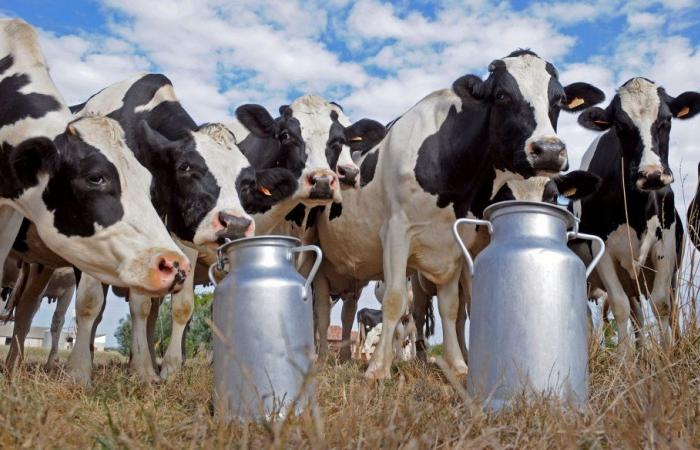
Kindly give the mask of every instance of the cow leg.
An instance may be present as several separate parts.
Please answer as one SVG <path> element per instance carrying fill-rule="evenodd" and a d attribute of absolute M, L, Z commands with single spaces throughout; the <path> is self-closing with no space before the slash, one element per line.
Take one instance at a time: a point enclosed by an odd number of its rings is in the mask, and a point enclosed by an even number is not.
<path fill-rule="evenodd" d="M 382 301 L 383 320 L 382 330 L 379 342 L 371 358 L 365 377 L 372 379 L 385 379 L 390 377 L 394 351 L 393 347 L 394 333 L 399 320 L 406 310 L 408 299 L 406 273 L 409 250 L 408 229 L 403 217 L 392 216 L 388 223 L 383 226 L 381 232 L 383 248 L 383 264 L 385 291 Z"/>
<path fill-rule="evenodd" d="M 32 320 L 38 309 L 41 303 L 43 293 L 51 277 L 53 270 L 39 264 L 31 264 L 26 285 L 16 305 L 16 309 L 12 341 L 6 360 L 6 365 L 8 372 L 12 372 L 18 363 L 22 361 L 24 353 L 24 342 L 27 335 L 30 331 Z"/>
<path fill-rule="evenodd" d="M 438 306 L 443 326 L 444 360 L 452 370 L 458 374 L 467 374 L 467 367 L 458 338 L 457 322 L 460 315 L 459 280 L 460 271 L 455 271 L 451 279 L 444 284 L 437 286 Z M 464 336 L 464 330 L 461 335 Z"/>
<path fill-rule="evenodd" d="M 358 295 L 354 294 L 348 298 L 343 300 L 341 316 L 342 326 L 342 346 L 340 352 L 340 362 L 348 362 L 351 358 L 351 348 L 352 344 L 351 340 L 352 326 L 357 309 L 358 299 Z"/>
<path fill-rule="evenodd" d="M 427 361 L 427 350 L 425 332 L 425 325 L 427 317 L 429 304 L 431 300 L 430 296 L 423 290 L 418 279 L 419 276 L 417 272 L 411 278 L 411 287 L 413 291 L 413 295 L 414 303 L 412 313 L 416 328 L 416 355 L 419 360 L 424 362 Z"/>
<path fill-rule="evenodd" d="M 64 291 L 57 301 L 56 308 L 53 314 L 50 331 L 51 331 L 51 349 L 45 367 L 48 370 L 57 368 L 59 360 L 59 345 L 61 333 L 65 322 L 65 316 L 70 305 L 75 290 L 75 286 L 65 290 Z"/>
<path fill-rule="evenodd" d="M 651 257 L 655 265 L 656 272 L 653 285 L 652 291 L 649 299 L 650 301 L 659 326 L 662 344 L 667 347 L 672 344 L 673 338 L 670 326 L 672 285 L 672 278 L 674 275 L 676 260 L 676 252 L 675 227 L 672 225 L 670 230 L 663 230 L 663 238 L 653 246 L 651 253 Z"/>
<path fill-rule="evenodd" d="M 23 215 L 13 208 L 9 206 L 0 206 L 0 280 L 2 277 L 4 268 L 3 266 L 12 249 L 13 244 L 21 227 L 22 222 L 24 218 Z"/>
<path fill-rule="evenodd" d="M 596 270 L 608 294 L 607 300 L 612 310 L 618 329 L 618 351 L 624 356 L 631 350 L 632 344 L 628 329 L 630 321 L 630 302 L 618 278 L 613 261 L 610 255 L 605 252 L 596 269 Z"/>
<path fill-rule="evenodd" d="M 315 326 L 318 337 L 317 345 L 318 361 L 322 362 L 326 359 L 328 351 L 327 332 L 330 324 L 331 304 L 329 285 L 327 278 L 323 276 L 318 276 L 315 280 L 313 284 L 314 306 L 316 322 Z"/>
<path fill-rule="evenodd" d="M 159 379 L 152 364 L 148 346 L 147 331 L 147 320 L 151 307 L 152 300 L 149 296 L 137 294 L 130 290 L 129 299 L 129 305 L 132 323 L 131 348 L 131 354 L 130 367 L 132 372 L 142 381 L 148 383 L 157 382 Z"/>
<path fill-rule="evenodd" d="M 637 348 L 640 349 L 644 346 L 644 318 L 642 308 L 641 301 L 639 297 L 630 297 L 631 306 L 631 320 L 636 341 Z"/>
<path fill-rule="evenodd" d="M 152 299 L 152 301 L 147 321 L 147 339 L 149 352 L 154 370 L 158 370 L 157 363 L 157 353 L 155 347 L 155 334 L 160 308 L 163 301 L 163 297 L 156 299 Z"/>
<path fill-rule="evenodd" d="M 75 382 L 87 387 L 91 386 L 92 356 L 91 352 L 93 327 L 105 303 L 106 296 L 100 281 L 83 272 L 77 288 L 76 301 L 76 336 L 74 345 L 67 362 L 67 371 L 70 378 Z"/>
<path fill-rule="evenodd" d="M 468 361 L 468 350 L 466 344 L 466 328 L 467 306 L 470 302 L 470 292 L 468 287 L 464 288 L 460 285 L 458 285 L 459 297 L 459 305 L 456 323 L 456 330 L 459 347 L 464 361 Z"/>

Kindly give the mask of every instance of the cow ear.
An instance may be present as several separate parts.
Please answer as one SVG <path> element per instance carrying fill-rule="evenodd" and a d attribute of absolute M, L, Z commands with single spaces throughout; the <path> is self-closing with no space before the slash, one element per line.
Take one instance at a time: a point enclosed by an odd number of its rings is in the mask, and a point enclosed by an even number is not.
<path fill-rule="evenodd" d="M 158 164 L 166 163 L 177 147 L 168 139 L 148 124 L 146 120 L 142 120 L 137 127 L 137 145 L 139 145 L 144 153 L 150 167 L 154 167 Z"/>
<path fill-rule="evenodd" d="M 250 166 L 243 169 L 236 180 L 236 186 L 242 206 L 248 214 L 263 213 L 267 211 L 274 205 L 280 201 L 290 197 L 296 190 L 298 186 L 298 182 L 296 176 L 290 171 L 284 168 L 279 168 L 261 169 L 256 171 L 253 167 Z"/>
<path fill-rule="evenodd" d="M 604 131 L 608 129 L 612 126 L 612 118 L 608 109 L 604 110 L 599 107 L 591 107 L 582 112 L 578 117 L 578 121 L 580 125 L 587 129 L 595 131 Z"/>
<path fill-rule="evenodd" d="M 564 196 L 572 200 L 582 199 L 591 195 L 599 189 L 601 182 L 601 178 L 593 173 L 581 170 L 577 170 L 554 178 L 553 180 L 557 186 L 559 193 Z"/>
<path fill-rule="evenodd" d="M 44 137 L 39 137 L 26 140 L 11 150 L 10 157 L 10 166 L 15 176 L 20 182 L 23 187 L 28 187 L 34 185 L 38 182 L 38 175 L 43 172 L 52 175 L 57 172 L 60 165 L 60 159 L 57 148 L 52 140 Z"/>
<path fill-rule="evenodd" d="M 462 99 L 476 99 L 480 100 L 486 98 L 488 95 L 486 84 L 481 78 L 475 75 L 466 75 L 461 77 L 454 82 L 452 86 L 454 92 Z"/>
<path fill-rule="evenodd" d="M 590 84 L 582 82 L 577 82 L 564 87 L 564 89 L 566 96 L 566 103 L 562 107 L 563 110 L 570 112 L 577 112 L 598 104 L 605 100 L 605 94 L 601 90 Z"/>
<path fill-rule="evenodd" d="M 249 131 L 259 137 L 272 137 L 274 133 L 274 120 L 267 110 L 262 106 L 255 104 L 247 104 L 241 106 L 236 109 L 236 117 Z"/>
<path fill-rule="evenodd" d="M 343 129 L 346 142 L 350 147 L 352 152 L 357 151 L 364 153 L 378 144 L 386 136 L 386 130 L 385 126 L 378 122 L 370 119 L 362 119 Z"/>
<path fill-rule="evenodd" d="M 688 119 L 694 116 L 700 112 L 700 93 L 689 91 L 683 93 L 675 98 L 669 97 L 671 98 L 667 102 L 672 113 L 675 118 L 684 119 Z"/>

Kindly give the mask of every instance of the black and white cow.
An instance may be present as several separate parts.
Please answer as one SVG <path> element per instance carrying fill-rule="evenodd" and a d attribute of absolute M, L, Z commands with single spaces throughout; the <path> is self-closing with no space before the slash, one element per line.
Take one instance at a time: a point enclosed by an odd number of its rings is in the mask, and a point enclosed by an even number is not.
<path fill-rule="evenodd" d="M 695 194 L 689 205 L 687 213 L 687 222 L 688 234 L 691 241 L 696 248 L 700 250 L 700 162 L 698 165 L 698 186 Z"/>
<path fill-rule="evenodd" d="M 77 116 L 100 114 L 116 119 L 124 128 L 127 142 L 135 155 L 153 175 L 152 200 L 170 232 L 182 243 L 181 247 L 193 265 L 201 252 L 214 257 L 213 250 L 225 240 L 254 235 L 255 223 L 249 213 L 268 210 L 277 202 L 293 194 L 297 187 L 296 177 L 288 169 L 277 167 L 255 169 L 240 151 L 231 132 L 221 124 L 206 124 L 199 127 L 181 105 L 168 78 L 159 74 L 140 74 L 101 90 L 86 102 L 71 108 Z M 179 368 L 182 361 L 179 342 L 193 311 L 194 301 L 192 290 L 194 271 L 185 281 L 185 289 L 172 297 L 173 338 L 163 361 L 162 374 L 164 378 Z M 144 379 L 156 379 L 148 353 L 137 349 L 147 349 L 146 322 L 152 298 L 131 293 L 129 297 L 132 322 L 132 369 Z M 68 367 L 76 378 L 85 381 L 89 376 L 89 346 L 81 340 L 75 344 Z M 93 311 L 98 309 L 79 298 L 75 307 Z M 84 314 L 78 314 L 78 328 L 82 326 Z M 83 288 L 80 293 L 91 291 Z"/>
<path fill-rule="evenodd" d="M 82 270 L 92 273 L 102 281 L 135 288 L 150 295 L 159 295 L 178 288 L 190 268 L 188 260 L 171 239 L 150 202 L 150 174 L 133 156 L 126 146 L 123 129 L 113 120 L 103 117 L 74 119 L 51 80 L 33 28 L 21 20 L 11 19 L 0 21 L 0 203 L 1 230 L 0 260 L 6 260 L 21 222 L 21 216 L 7 208 L 12 207 L 35 223 L 42 238 L 49 247 Z"/>
<path fill-rule="evenodd" d="M 236 111 L 237 119 L 229 125 L 241 150 L 249 159 L 255 168 L 285 167 L 296 175 L 299 182 L 297 192 L 273 210 L 256 218 L 256 224 L 267 230 L 273 230 L 286 219 L 301 224 L 308 210 L 304 208 L 333 203 L 339 204 L 342 200 L 341 189 L 359 188 L 359 169 L 353 161 L 351 154 L 355 151 L 365 151 L 378 143 L 386 133 L 384 126 L 370 119 L 362 119 L 352 124 L 338 103 L 330 102 L 316 95 L 305 95 L 280 108 L 280 116 L 274 119 L 262 106 L 252 104 L 240 106 Z"/>
<path fill-rule="evenodd" d="M 606 243 L 605 253 L 595 270 L 609 301 L 618 326 L 620 349 L 627 349 L 632 340 L 628 336 L 631 300 L 646 296 L 650 301 L 659 321 L 663 336 L 668 336 L 669 320 L 672 307 L 672 279 L 676 271 L 682 236 L 682 227 L 674 203 L 674 195 L 670 185 L 674 179 L 668 161 L 671 118 L 688 119 L 700 112 L 700 93 L 687 92 L 675 98 L 668 95 L 663 88 L 644 78 L 633 78 L 622 85 L 607 108 L 590 108 L 579 116 L 579 123 L 589 129 L 605 132 L 592 143 L 583 158 L 581 168 L 602 177 L 600 191 L 575 205 L 575 212 L 581 218 L 580 231 L 600 236 Z M 576 246 L 577 251 L 590 257 L 590 248 L 582 244 Z"/>
<path fill-rule="evenodd" d="M 383 330 L 378 349 L 373 356 L 366 374 L 370 378 L 389 377 L 392 358 L 392 336 L 403 311 L 407 297 L 405 276 L 417 270 L 437 286 L 446 362 L 457 372 L 465 373 L 467 368 L 458 343 L 455 325 L 459 308 L 459 285 L 468 281 L 459 252 L 451 234 L 451 227 L 456 218 L 468 215 L 479 216 L 494 196 L 507 181 L 539 175 L 554 175 L 568 167 L 566 146 L 556 134 L 556 123 L 560 110 L 574 112 L 602 101 L 604 97 L 601 91 L 585 83 L 576 83 L 563 88 L 553 66 L 530 51 L 520 50 L 491 63 L 486 81 L 471 74 L 456 80 L 452 88 L 431 93 L 393 123 L 374 158 L 365 157 L 360 173 L 373 175 L 359 191 L 346 191 L 343 196 L 342 212 L 331 219 L 329 210 L 322 214 L 316 225 L 324 256 L 340 274 L 360 280 L 384 279 L 387 287 L 383 302 Z M 475 227 L 464 227 L 462 237 L 469 246 L 475 238 Z"/>

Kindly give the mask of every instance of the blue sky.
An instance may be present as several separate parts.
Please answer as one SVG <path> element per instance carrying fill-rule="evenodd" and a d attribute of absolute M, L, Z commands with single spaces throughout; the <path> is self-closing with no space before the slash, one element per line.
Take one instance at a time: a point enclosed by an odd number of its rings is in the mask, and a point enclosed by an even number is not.
<path fill-rule="evenodd" d="M 139 71 L 159 71 L 170 77 L 183 104 L 198 122 L 226 121 L 240 103 L 260 102 L 272 110 L 304 93 L 318 93 L 342 104 L 352 119 L 368 117 L 386 122 L 396 117 L 431 91 L 450 86 L 453 80 L 466 73 L 484 74 L 490 61 L 520 47 L 530 47 L 558 67 L 563 82 L 587 81 L 601 87 L 610 99 L 616 87 L 632 76 L 645 76 L 660 83 L 674 96 L 688 90 L 700 91 L 700 9 L 694 0 L 639 0 L 632 2 L 599 0 L 558 2 L 477 0 L 461 2 L 346 0 L 307 1 L 139 0 L 42 1 L 38 0 L 6 0 L 0 4 L 0 16 L 21 17 L 39 29 L 42 46 L 55 82 L 69 104 L 78 103 L 102 88 Z M 684 210 L 695 188 L 699 155 L 694 121 L 674 124 L 671 142 L 671 164 L 677 179 L 678 207 Z M 568 143 L 574 168 L 595 134 L 580 128 L 572 115 L 560 119 L 560 133 Z M 123 301 L 111 301 L 102 331 L 110 335 L 118 319 L 127 312 Z M 43 307 L 37 324 L 47 324 L 48 311 Z"/>

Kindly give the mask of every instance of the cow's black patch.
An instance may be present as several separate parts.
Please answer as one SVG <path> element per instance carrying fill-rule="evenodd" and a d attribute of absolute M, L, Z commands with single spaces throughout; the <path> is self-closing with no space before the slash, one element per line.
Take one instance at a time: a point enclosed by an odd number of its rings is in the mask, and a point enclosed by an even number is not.
<path fill-rule="evenodd" d="M 307 218 L 307 222 L 305 228 L 307 230 L 313 228 L 317 222 L 320 214 L 322 214 L 325 210 L 325 206 L 321 205 L 313 207 L 310 211 Z"/>
<path fill-rule="evenodd" d="M 379 149 L 378 149 L 367 154 L 363 160 L 360 167 L 360 186 L 362 187 L 367 185 L 373 180 L 378 160 L 378 155 Z"/>
<path fill-rule="evenodd" d="M 262 169 L 257 171 L 251 166 L 242 169 L 236 181 L 236 185 L 242 205 L 246 212 L 251 214 L 256 213 L 263 213 L 269 210 L 273 205 L 290 196 L 296 191 L 298 185 L 296 177 L 288 170 L 281 168 Z"/>
<path fill-rule="evenodd" d="M 329 220 L 332 220 L 341 216 L 342 212 L 342 204 L 340 203 L 333 202 L 331 205 L 329 216 Z"/>
<path fill-rule="evenodd" d="M 0 127 L 10 125 L 27 118 L 37 119 L 44 116 L 53 111 L 57 111 L 61 109 L 61 105 L 57 99 L 49 95 L 37 93 L 32 93 L 26 94 L 19 91 L 31 83 L 29 74 L 21 74 L 17 73 L 0 80 Z M 4 57 L 2 61 L 6 61 Z"/>
<path fill-rule="evenodd" d="M 305 215 L 305 207 L 303 204 L 299 203 L 285 216 L 285 220 L 290 221 L 294 223 L 298 226 L 302 226 Z"/>
<path fill-rule="evenodd" d="M 95 224 L 105 228 L 111 226 L 123 217 L 124 211 L 121 201 L 121 188 L 119 174 L 116 168 L 97 148 L 93 147 L 74 135 L 63 133 L 55 138 L 56 147 L 63 149 L 61 165 L 49 182 L 43 194 L 44 203 L 54 216 L 54 225 L 62 235 L 86 237 L 95 234 Z"/>
<path fill-rule="evenodd" d="M 1 75 L 11 67 L 14 63 L 14 59 L 12 55 L 8 55 L 0 59 L 0 75 Z"/>

